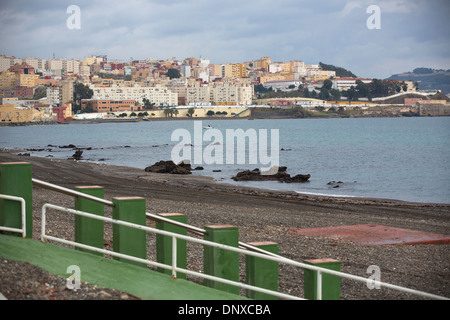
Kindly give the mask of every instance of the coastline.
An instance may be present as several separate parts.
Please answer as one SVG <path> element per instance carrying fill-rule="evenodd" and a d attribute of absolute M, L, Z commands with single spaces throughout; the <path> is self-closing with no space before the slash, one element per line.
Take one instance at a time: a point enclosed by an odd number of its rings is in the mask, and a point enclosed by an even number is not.
<path fill-rule="evenodd" d="M 121 196 L 140 196 L 146 198 L 148 212 L 158 213 L 167 212 L 179 212 L 187 215 L 188 223 L 200 227 L 211 224 L 230 224 L 238 226 L 241 242 L 272 241 L 279 243 L 280 255 L 299 261 L 307 259 L 332 258 L 342 261 L 342 271 L 365 277 L 369 265 L 380 266 L 383 281 L 410 288 L 450 297 L 450 284 L 448 264 L 448 245 L 404 245 L 368 246 L 333 238 L 296 235 L 293 230 L 299 229 L 364 224 L 374 224 L 446 235 L 450 235 L 450 205 L 418 203 L 382 199 L 333 197 L 297 194 L 293 192 L 272 191 L 242 187 L 215 182 L 212 178 L 199 176 L 150 173 L 135 168 L 46 158 L 17 156 L 14 152 L 0 151 L 0 162 L 26 161 L 32 163 L 33 178 L 70 188 L 81 185 L 100 185 L 105 187 L 105 199 Z M 342 281 L 342 299 L 421 299 L 417 297 L 388 290 L 370 290 L 363 284 L 352 281 Z M 73 207 L 73 198 L 34 186 L 33 199 L 34 238 L 38 238 L 40 230 L 40 209 L 44 203 L 49 202 L 69 207 Z M 280 291 L 302 295 L 302 273 L 280 265 Z M 59 232 L 63 237 L 71 235 L 71 218 L 62 217 L 50 227 L 56 236 Z M 194 259 L 190 266 L 201 269 L 201 263 Z M 202 250 L 193 250 L 191 254 L 201 256 Z"/>
<path fill-rule="evenodd" d="M 307 116 L 289 115 L 275 115 L 275 111 L 273 115 L 253 115 L 241 117 L 169 117 L 141 118 L 137 117 L 133 118 L 114 118 L 110 119 L 106 118 L 100 119 L 73 119 L 69 121 L 61 122 L 55 121 L 41 122 L 13 122 L 15 123 L 0 122 L 0 126 L 22 126 L 45 125 L 56 125 L 79 124 L 119 123 L 128 123 L 132 122 L 136 123 L 146 121 L 144 122 L 169 121 L 197 121 L 235 120 L 268 120 L 291 119 L 324 119 L 367 118 L 389 118 L 432 117 L 428 115 L 422 115 L 397 112 L 382 112 L 374 111 L 373 112 L 346 114 L 333 113 L 325 115 L 323 114 L 308 114 Z M 436 115 L 436 117 L 449 117 L 446 115 Z M 393 107 L 400 109 L 402 108 L 398 106 Z"/>

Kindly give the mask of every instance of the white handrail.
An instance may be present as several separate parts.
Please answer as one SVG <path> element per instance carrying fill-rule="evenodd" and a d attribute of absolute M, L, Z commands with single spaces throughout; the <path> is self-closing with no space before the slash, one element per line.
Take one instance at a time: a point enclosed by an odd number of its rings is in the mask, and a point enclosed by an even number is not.
<path fill-rule="evenodd" d="M 112 207 L 114 207 L 114 202 L 100 198 L 80 192 L 70 189 L 37 179 L 32 178 L 32 183 L 40 187 L 44 188 L 65 194 L 71 196 L 77 197 L 81 197 L 87 199 Z M 191 225 L 176 221 L 168 219 L 164 217 L 151 213 L 146 212 L 146 217 L 157 221 L 164 222 L 177 226 L 184 228 L 189 231 L 195 234 L 199 235 L 203 235 L 207 232 L 205 230 Z M 246 249 L 262 253 L 273 256 L 281 257 L 275 254 L 239 241 L 240 246 Z"/>
<path fill-rule="evenodd" d="M 177 271 L 198 276 L 220 282 L 231 284 L 256 291 L 268 293 L 267 290 L 232 281 L 187 270 L 176 267 L 176 264 L 171 266 L 118 253 L 111 251 L 85 245 L 74 242 L 45 235 L 45 220 L 47 208 L 53 209 L 91 218 L 134 228 L 145 231 L 172 237 L 174 239 L 180 239 L 231 251 L 282 263 L 318 272 L 318 298 L 321 298 L 322 289 L 321 284 L 322 280 L 321 273 L 324 273 L 362 282 L 367 283 L 369 280 L 365 278 L 348 274 L 295 261 L 281 257 L 275 257 L 222 244 L 204 240 L 144 226 L 124 221 L 96 215 L 51 204 L 45 204 L 42 209 L 41 236 L 42 242 L 47 239 L 67 244 L 132 260 L 172 270 L 173 273 Z M 448 298 L 424 292 L 382 282 L 370 280 L 372 284 L 432 299 L 448 300 Z M 298 297 L 282 294 L 269 290 L 272 295 L 299 299 Z"/>
<path fill-rule="evenodd" d="M 204 244 L 223 248 L 227 246 L 208 241 L 180 235 L 166 231 L 160 230 L 139 225 L 123 221 L 95 215 L 84 212 L 49 204 L 45 204 L 42 209 L 41 236 L 41 241 L 49 240 L 105 254 L 138 262 L 157 267 L 180 272 L 199 277 L 236 286 L 242 288 L 260 292 L 288 299 L 301 299 L 301 298 L 245 284 L 197 272 L 192 271 L 174 266 L 171 266 L 153 261 L 123 254 L 112 251 L 91 246 L 47 235 L 45 235 L 46 223 L 46 209 L 49 208 L 87 217 L 130 227 L 155 233 L 182 239 L 187 240 L 191 240 L 194 242 L 199 242 Z M 247 251 L 239 249 L 244 253 L 247 253 Z"/>
<path fill-rule="evenodd" d="M 0 194 L 0 198 L 7 200 L 16 201 L 20 202 L 21 204 L 21 228 L 15 228 L 0 226 L 0 230 L 5 231 L 20 233 L 22 233 L 23 238 L 27 237 L 26 236 L 26 216 L 25 218 L 26 212 L 26 203 L 24 199 L 23 198 L 9 195 Z"/>

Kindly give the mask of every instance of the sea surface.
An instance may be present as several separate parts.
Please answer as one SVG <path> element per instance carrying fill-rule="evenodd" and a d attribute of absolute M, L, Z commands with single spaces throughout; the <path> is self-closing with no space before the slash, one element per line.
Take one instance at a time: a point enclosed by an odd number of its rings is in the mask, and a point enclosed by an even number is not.
<path fill-rule="evenodd" d="M 42 151 L 25 151 L 34 156 L 51 157 L 55 159 L 69 158 L 75 153 L 73 149 L 60 147 L 72 144 L 83 149 L 83 161 L 144 168 L 158 161 L 172 159 L 172 152 L 191 161 L 193 167 L 201 166 L 205 169 L 201 171 L 193 171 L 194 175 L 212 176 L 218 182 L 275 190 L 287 190 L 307 194 L 379 198 L 428 203 L 450 203 L 450 117 L 413 117 L 409 118 L 361 118 L 327 119 L 207 120 L 146 121 L 136 122 L 22 126 L 14 127 L 0 127 L 0 148 L 20 150 L 35 149 Z M 308 183 L 254 182 L 236 182 L 230 179 L 242 170 L 268 167 L 268 161 L 264 162 L 264 155 L 273 160 L 278 159 L 278 164 L 287 167 L 287 172 L 293 176 L 297 174 L 311 174 Z M 226 139 L 231 133 L 237 132 L 252 133 L 243 147 L 236 143 L 232 149 Z M 237 155 L 246 157 L 239 164 Z M 267 142 L 268 149 L 263 148 L 261 142 Z M 203 129 L 209 125 L 214 129 Z M 217 163 L 208 164 L 211 159 Z"/>

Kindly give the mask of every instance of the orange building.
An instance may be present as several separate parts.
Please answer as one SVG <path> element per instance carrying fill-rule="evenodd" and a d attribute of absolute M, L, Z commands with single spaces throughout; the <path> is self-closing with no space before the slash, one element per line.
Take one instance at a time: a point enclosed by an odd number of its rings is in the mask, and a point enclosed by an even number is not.
<path fill-rule="evenodd" d="M 136 102 L 133 100 L 110 100 L 88 99 L 83 99 L 81 102 L 81 109 L 82 111 L 87 109 L 88 112 L 93 112 L 97 113 L 108 112 L 131 111 L 138 111 L 142 110 L 142 106 L 135 106 Z"/>

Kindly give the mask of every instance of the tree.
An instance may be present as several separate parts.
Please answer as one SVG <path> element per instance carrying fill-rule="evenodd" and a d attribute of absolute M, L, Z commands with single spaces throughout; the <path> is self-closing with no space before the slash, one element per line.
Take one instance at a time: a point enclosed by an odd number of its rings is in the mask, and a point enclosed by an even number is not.
<path fill-rule="evenodd" d="M 328 90 L 330 90 L 331 89 L 333 84 L 331 80 L 327 79 L 323 82 L 323 86 L 322 87 Z"/>
<path fill-rule="evenodd" d="M 189 108 L 187 112 L 188 117 L 192 117 L 195 112 L 195 109 L 193 108 Z"/>
<path fill-rule="evenodd" d="M 322 87 L 319 94 L 319 98 L 323 100 L 328 100 L 330 97 L 329 90 L 324 87 Z"/>
<path fill-rule="evenodd" d="M 143 104 L 144 102 L 143 108 L 146 109 L 153 109 L 155 105 L 155 103 L 151 103 L 149 99 L 143 98 Z"/>
<path fill-rule="evenodd" d="M 176 78 L 180 78 L 181 76 L 181 74 L 179 70 L 177 69 L 171 68 L 171 70 L 170 68 L 166 74 L 166 76 L 167 76 L 171 79 Z"/>
<path fill-rule="evenodd" d="M 404 92 L 406 92 L 408 88 L 408 85 L 403 81 L 401 85 Z"/>
<path fill-rule="evenodd" d="M 91 89 L 87 86 L 82 83 L 78 82 L 74 84 L 73 93 L 73 112 L 76 113 L 76 111 L 81 110 L 81 100 L 84 99 L 91 99 L 94 94 L 93 90 Z"/>
<path fill-rule="evenodd" d="M 214 115 L 214 111 L 210 110 L 205 114 L 209 116 L 210 116 Z"/>
<path fill-rule="evenodd" d="M 369 86 L 360 80 L 358 79 L 356 82 L 356 88 L 355 88 L 358 94 L 358 96 L 363 97 L 368 97 L 370 89 L 369 90 Z"/>
<path fill-rule="evenodd" d="M 358 94 L 354 86 L 351 86 L 351 88 L 347 90 L 346 94 L 348 99 L 349 103 L 352 101 L 356 101 L 358 98 Z"/>
<path fill-rule="evenodd" d="M 335 89 L 332 89 L 329 91 L 331 96 L 331 100 L 337 101 L 341 99 L 341 92 L 339 90 Z"/>
<path fill-rule="evenodd" d="M 319 65 L 322 70 L 331 71 L 335 71 L 337 77 L 351 77 L 356 78 L 356 75 L 354 74 L 350 71 L 343 68 L 332 65 L 325 64 L 321 62 L 319 62 Z"/>
<path fill-rule="evenodd" d="M 310 92 L 308 88 L 305 88 L 303 92 L 303 96 L 306 98 L 310 98 Z"/>
<path fill-rule="evenodd" d="M 38 86 L 40 87 L 36 87 L 34 91 L 33 100 L 38 100 L 47 96 L 46 87 L 42 86 Z"/>

